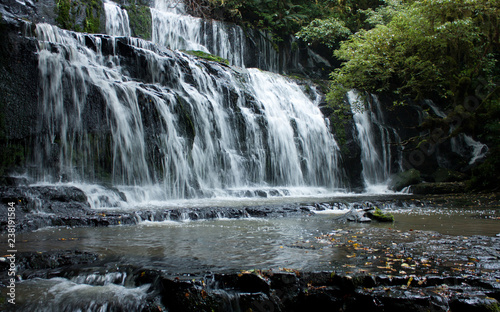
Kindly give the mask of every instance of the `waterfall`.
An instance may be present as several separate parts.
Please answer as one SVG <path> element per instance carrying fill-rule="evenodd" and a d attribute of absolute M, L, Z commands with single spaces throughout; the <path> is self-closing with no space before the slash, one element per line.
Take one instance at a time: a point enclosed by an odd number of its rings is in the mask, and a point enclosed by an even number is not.
<path fill-rule="evenodd" d="M 216 196 L 247 189 L 298 188 L 308 187 L 331 190 L 339 185 L 340 177 L 337 167 L 338 147 L 318 107 L 320 97 L 313 87 L 306 96 L 305 88 L 282 76 L 253 69 L 235 71 L 217 63 L 198 60 L 194 57 L 175 51 L 161 49 L 147 41 L 135 38 L 114 37 L 76 33 L 45 24 L 38 24 L 36 30 L 39 47 L 39 67 L 41 79 L 41 107 L 45 137 L 38 143 L 35 162 L 38 166 L 37 174 L 40 179 L 48 181 L 69 181 L 91 183 L 112 183 L 130 201 L 140 201 Z"/>
<path fill-rule="evenodd" d="M 356 126 L 358 143 L 361 149 L 361 157 L 362 173 L 365 185 L 368 190 L 376 190 L 385 187 L 390 176 L 393 172 L 393 160 L 397 159 L 399 169 L 401 169 L 401 154 L 396 155 L 391 151 L 390 142 L 400 142 L 398 134 L 395 130 L 385 125 L 384 117 L 379 100 L 375 95 L 369 95 L 372 101 L 365 101 L 357 91 L 351 90 L 347 94 L 349 104 L 353 113 L 353 118 Z"/>
<path fill-rule="evenodd" d="M 151 7 L 152 23 L 152 41 L 157 44 L 175 50 L 197 50 L 213 54 L 228 60 L 231 65 L 242 67 L 246 67 L 245 60 L 245 54 L 250 48 L 247 44 L 247 37 L 241 27 L 213 20 L 210 21 L 188 15 L 181 0 L 155 0 L 153 9 Z M 278 72 L 279 55 L 272 45 L 270 38 L 266 34 L 258 32 L 259 35 L 256 43 L 259 48 L 259 53 L 250 56 L 254 62 L 257 58 L 257 67 L 269 71 Z"/>
<path fill-rule="evenodd" d="M 113 2 L 109 1 L 105 1 L 104 4 L 106 20 L 106 33 L 113 36 L 130 36 L 131 32 L 129 24 L 129 20 L 127 12 L 121 8 Z"/>

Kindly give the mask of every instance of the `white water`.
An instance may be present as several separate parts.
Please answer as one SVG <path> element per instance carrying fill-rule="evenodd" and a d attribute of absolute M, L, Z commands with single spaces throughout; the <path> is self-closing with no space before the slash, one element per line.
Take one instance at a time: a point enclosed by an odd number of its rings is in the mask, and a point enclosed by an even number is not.
<path fill-rule="evenodd" d="M 399 137 L 394 129 L 388 128 L 385 124 L 382 111 L 377 97 L 372 95 L 372 101 L 364 101 L 356 90 L 352 90 L 347 93 L 348 100 L 354 115 L 353 118 L 356 126 L 358 143 L 361 149 L 361 164 L 363 168 L 362 173 L 365 184 L 366 191 L 369 193 L 379 193 L 387 191 L 387 184 L 391 174 L 393 173 L 391 168 L 395 157 L 398 161 L 401 170 L 401 155 L 392 155 L 390 146 L 391 140 L 399 141 Z"/>
<path fill-rule="evenodd" d="M 105 1 L 104 4 L 106 20 L 106 33 L 113 36 L 130 36 L 131 34 L 128 15 L 126 10 L 121 9 L 117 4 L 111 1 Z"/>
<path fill-rule="evenodd" d="M 228 60 L 230 64 L 241 67 L 245 67 L 245 53 L 248 49 L 246 42 L 246 35 L 241 27 L 213 20 L 210 21 L 188 15 L 181 0 L 155 0 L 154 4 L 154 8 L 151 8 L 152 20 L 152 41 L 156 44 L 175 50 L 197 50 L 216 55 Z M 272 46 L 271 42 L 267 36 L 261 33 L 256 44 L 260 47 L 259 55 L 253 55 L 252 58 L 258 58 L 258 67 L 262 69 L 277 72 L 278 68 L 279 56 L 276 50 Z"/>
<path fill-rule="evenodd" d="M 47 131 L 47 137 L 42 140 L 37 154 L 38 180 L 51 182 L 66 181 L 88 184 L 110 182 L 123 193 L 104 196 L 102 187 L 92 186 L 86 192 L 94 206 L 119 206 L 124 194 L 129 202 L 149 202 L 198 197 L 242 195 L 238 190 L 261 189 L 270 192 L 274 188 L 292 189 L 311 188 L 317 192 L 332 191 L 340 185 L 341 178 L 337 168 L 338 148 L 318 107 L 319 96 L 307 97 L 301 87 L 281 76 L 254 69 L 235 72 L 216 64 L 205 65 L 192 57 L 173 51 L 157 52 L 150 43 L 134 38 L 109 39 L 65 31 L 46 24 L 38 24 L 37 37 L 40 45 L 39 66 L 42 84 L 41 98 L 43 126 Z M 131 77 L 130 66 L 123 64 L 114 52 L 121 45 L 127 45 L 145 60 L 144 72 Z M 97 96 L 103 108 L 89 107 L 89 98 Z M 91 49 L 85 45 L 86 39 L 93 42 Z M 84 121 L 90 119 L 98 119 L 95 125 Z"/>
<path fill-rule="evenodd" d="M 16 305 L 20 311 L 36 311 L 45 312 L 68 311 L 139 311 L 146 308 L 147 291 L 150 285 L 145 285 L 138 287 L 128 287 L 110 282 L 94 285 L 88 283 L 89 281 L 82 281 L 77 278 L 73 281 L 63 278 L 52 278 L 50 279 L 32 279 L 18 284 L 18 297 L 16 301 Z"/>

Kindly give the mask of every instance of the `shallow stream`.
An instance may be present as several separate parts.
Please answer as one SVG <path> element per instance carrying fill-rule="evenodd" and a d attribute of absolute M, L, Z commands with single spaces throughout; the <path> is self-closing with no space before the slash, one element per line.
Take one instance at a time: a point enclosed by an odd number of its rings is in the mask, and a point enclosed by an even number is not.
<path fill-rule="evenodd" d="M 381 241 L 391 242 L 393 230 L 404 232 L 411 231 L 434 231 L 440 234 L 465 237 L 473 235 L 494 236 L 500 232 L 499 221 L 500 215 L 497 210 L 489 208 L 467 208 L 463 209 L 440 207 L 419 207 L 412 205 L 407 208 L 386 209 L 394 214 L 396 222 L 392 223 L 339 223 L 334 220 L 346 210 L 325 210 L 307 215 L 287 217 L 196 220 L 172 221 L 142 221 L 135 225 L 89 228 L 46 228 L 30 233 L 18 234 L 18 252 L 31 251 L 42 252 L 72 249 L 97 253 L 103 258 L 108 258 L 120 262 L 158 268 L 177 273 L 195 273 L 257 269 L 278 269 L 283 267 L 301 270 L 334 270 L 332 263 L 340 263 L 347 258 L 342 248 L 323 248 L 317 245 L 318 237 L 343 230 L 348 232 L 367 231 Z"/>

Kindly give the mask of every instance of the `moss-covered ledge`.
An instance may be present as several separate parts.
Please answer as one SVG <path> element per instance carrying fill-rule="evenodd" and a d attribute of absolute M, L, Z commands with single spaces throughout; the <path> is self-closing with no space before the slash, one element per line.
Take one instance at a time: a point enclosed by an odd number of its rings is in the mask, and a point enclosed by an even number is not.
<path fill-rule="evenodd" d="M 212 54 L 197 50 L 183 50 L 182 52 L 187 54 L 195 56 L 201 58 L 211 61 L 217 62 L 222 64 L 229 65 L 229 61 L 228 60 L 218 56 Z"/>
<path fill-rule="evenodd" d="M 141 38 L 147 40 L 151 40 L 152 36 L 152 19 L 151 12 L 149 6 L 141 4 L 128 4 L 121 7 L 126 10 L 129 17 L 130 28 L 131 30 L 131 35 L 134 37 Z"/>

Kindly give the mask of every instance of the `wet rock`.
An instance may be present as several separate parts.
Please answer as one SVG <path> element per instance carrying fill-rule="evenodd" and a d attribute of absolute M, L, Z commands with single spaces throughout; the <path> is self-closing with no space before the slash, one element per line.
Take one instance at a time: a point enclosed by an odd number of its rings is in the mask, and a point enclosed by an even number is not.
<path fill-rule="evenodd" d="M 98 255 L 94 253 L 84 252 L 73 250 L 67 250 L 63 251 L 37 252 L 21 252 L 15 254 L 17 275 L 22 277 L 24 279 L 28 279 L 36 277 L 43 278 L 48 278 L 55 274 L 52 270 L 57 269 L 57 272 L 61 273 L 62 269 L 74 266 L 80 266 L 89 265 L 96 262 L 98 259 Z M 0 260 L 0 283 L 5 283 L 9 278 L 8 274 L 9 260 L 3 256 Z"/>
<path fill-rule="evenodd" d="M 388 186 L 389 189 L 395 191 L 400 191 L 404 189 L 406 187 L 421 182 L 420 172 L 415 169 L 411 169 L 397 174 L 392 175 Z"/>
<path fill-rule="evenodd" d="M 260 190 L 256 190 L 258 191 L 255 191 L 255 193 L 258 197 L 267 198 L 268 196 L 268 194 L 264 191 Z"/>
<path fill-rule="evenodd" d="M 348 302 L 348 308 L 346 311 L 412 311 L 418 312 L 439 311 L 445 312 L 449 311 L 447 299 L 444 297 L 430 293 L 421 291 L 415 291 L 397 288 L 388 288 L 377 288 L 368 290 L 368 291 L 359 289 L 356 291 L 356 295 Z"/>
<path fill-rule="evenodd" d="M 246 293 L 264 293 L 269 294 L 270 290 L 270 286 L 269 285 L 270 281 L 265 277 L 261 275 L 257 271 L 257 273 L 230 274 L 218 274 L 214 276 L 214 280 L 217 286 L 224 289 L 230 289 L 235 290 Z"/>
<path fill-rule="evenodd" d="M 447 194 L 460 193 L 464 193 L 466 189 L 466 186 L 464 182 L 444 182 L 442 183 L 421 183 L 411 186 L 410 191 L 414 194 Z"/>
<path fill-rule="evenodd" d="M 351 210 L 343 215 L 336 218 L 335 217 L 335 221 L 340 222 L 358 222 L 362 223 L 367 222 L 371 222 L 371 219 L 365 216 L 365 212 L 361 211 L 358 211 L 354 209 L 351 209 Z"/>
<path fill-rule="evenodd" d="M 370 211 L 366 213 L 367 217 L 374 220 L 381 222 L 394 222 L 394 217 L 392 214 L 388 213 L 384 213 L 378 208 L 376 208 L 374 212 Z"/>
<path fill-rule="evenodd" d="M 28 184 L 28 180 L 26 178 L 20 177 L 0 176 L 0 185 L 7 186 L 24 186 Z"/>
<path fill-rule="evenodd" d="M 461 295 L 456 298 L 450 302 L 450 307 L 451 311 L 456 312 L 466 312 L 470 311 L 479 312 L 496 312 L 500 311 L 500 307 L 499 303 L 496 299 L 490 298 L 484 296 L 480 297 L 473 297 L 465 295 Z"/>

